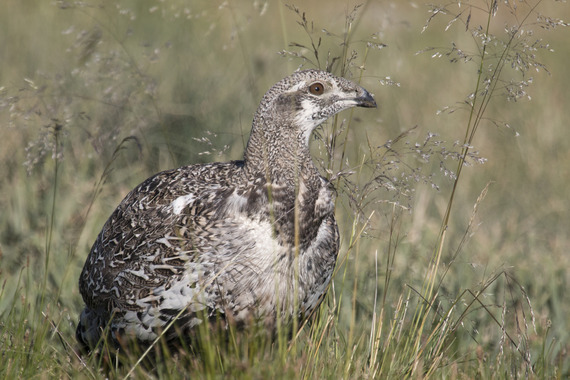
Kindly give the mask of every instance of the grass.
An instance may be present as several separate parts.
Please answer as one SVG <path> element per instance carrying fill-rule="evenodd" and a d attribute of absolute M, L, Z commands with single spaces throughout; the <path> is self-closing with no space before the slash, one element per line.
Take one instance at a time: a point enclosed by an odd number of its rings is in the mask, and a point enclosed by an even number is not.
<path fill-rule="evenodd" d="M 0 18 L 6 32 L 0 36 L 3 60 L 0 70 L 1 173 L 0 262 L 0 341 L 3 347 L 0 373 L 3 378 L 104 378 L 103 366 L 111 377 L 204 378 L 426 378 L 565 378 L 570 376 L 568 326 L 569 301 L 568 217 L 566 128 L 564 111 L 569 83 L 564 74 L 569 54 L 563 22 L 543 15 L 568 16 L 568 5 L 549 1 L 497 2 L 475 1 L 430 8 L 407 3 L 365 2 L 361 6 L 340 2 L 299 6 L 262 2 L 192 3 L 120 2 L 32 4 L 10 0 Z M 107 217 L 130 189 L 156 171 L 190 163 L 241 158 L 256 105 L 266 88 L 301 65 L 324 68 L 358 81 L 374 94 L 381 108 L 376 112 L 346 111 L 317 131 L 313 158 L 338 189 L 337 214 L 343 240 L 334 282 L 316 320 L 289 338 L 281 333 L 274 342 L 256 331 L 231 335 L 227 342 L 203 332 L 204 355 L 167 358 L 151 372 L 133 356 L 122 366 L 76 355 L 74 329 L 82 303 L 76 282 L 89 248 Z"/>

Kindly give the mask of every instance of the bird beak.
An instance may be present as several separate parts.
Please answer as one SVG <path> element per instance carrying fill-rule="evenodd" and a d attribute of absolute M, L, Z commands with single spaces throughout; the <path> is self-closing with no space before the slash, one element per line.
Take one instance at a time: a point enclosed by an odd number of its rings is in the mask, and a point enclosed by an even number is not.
<path fill-rule="evenodd" d="M 376 102 L 370 93 L 366 90 L 364 88 L 360 87 L 358 93 L 359 91 L 359 95 L 355 100 L 356 102 L 358 107 L 371 108 L 376 108 L 377 106 Z"/>

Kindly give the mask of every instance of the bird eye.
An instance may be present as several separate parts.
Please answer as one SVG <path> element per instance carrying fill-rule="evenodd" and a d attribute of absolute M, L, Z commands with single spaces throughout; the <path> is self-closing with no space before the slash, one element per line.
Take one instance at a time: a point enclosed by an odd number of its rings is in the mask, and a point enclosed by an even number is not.
<path fill-rule="evenodd" d="M 316 95 L 322 95 L 324 91 L 324 85 L 319 82 L 315 82 L 309 86 L 309 90 L 311 94 Z"/>

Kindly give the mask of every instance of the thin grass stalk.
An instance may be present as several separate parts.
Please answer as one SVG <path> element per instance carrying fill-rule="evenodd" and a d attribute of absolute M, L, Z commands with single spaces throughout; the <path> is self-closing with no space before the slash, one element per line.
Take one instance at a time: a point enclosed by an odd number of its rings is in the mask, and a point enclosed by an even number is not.
<path fill-rule="evenodd" d="M 316 344 L 311 344 L 309 354 L 301 378 L 306 379 L 310 379 L 314 378 L 314 370 L 318 362 L 319 354 L 327 333 L 329 332 L 330 328 L 335 317 L 334 314 L 329 314 L 326 319 L 324 326 L 320 326 L 324 323 L 320 321 L 318 329 L 316 326 L 314 333 L 315 334 L 320 330 Z"/>
<path fill-rule="evenodd" d="M 249 93 L 251 96 L 254 103 L 258 98 L 254 72 L 253 71 L 249 52 L 247 50 L 241 30 L 242 29 L 237 20 L 236 14 L 233 6 L 230 5 L 228 8 L 231 15 L 232 20 L 235 25 L 235 31 L 243 60 L 244 66 L 246 70 L 248 82 L 250 89 Z"/>
<path fill-rule="evenodd" d="M 356 298 L 358 283 L 358 277 L 355 277 L 352 288 L 351 306 L 351 310 L 349 327 L 347 343 L 347 347 L 351 347 L 354 340 L 356 319 Z M 351 247 L 353 242 L 355 244 L 354 255 L 354 272 L 358 274 L 358 262 L 359 264 L 358 255 L 359 252 L 358 247 L 359 243 L 359 239 L 352 239 L 355 237 L 358 224 L 358 216 L 353 221 L 351 233 Z M 345 365 L 346 371 L 350 367 L 350 363 L 346 362 Z"/>
<path fill-rule="evenodd" d="M 289 45 L 289 36 L 287 28 L 287 24 L 285 20 L 285 14 L 284 9 L 285 5 L 284 2 L 279 2 L 279 6 L 278 7 L 280 20 L 281 32 L 283 40 L 283 45 L 285 50 Z M 290 61 L 288 61 L 288 71 L 292 71 Z"/>
<path fill-rule="evenodd" d="M 376 363 L 377 357 L 377 350 L 379 346 L 379 340 L 381 332 L 377 332 L 377 315 L 376 310 L 378 295 L 378 251 L 376 250 L 374 255 L 375 265 L 375 279 L 374 283 L 375 287 L 374 294 L 373 310 L 369 342 L 369 353 L 370 359 L 369 368 L 369 372 L 372 373 L 372 368 L 374 368 Z M 384 316 L 380 316 L 381 320 Z M 383 313 L 383 307 L 382 310 Z"/>
<path fill-rule="evenodd" d="M 371 356 L 369 368 L 370 373 L 372 373 L 374 378 L 376 371 L 375 369 L 380 351 L 380 342 L 382 335 L 382 330 L 387 296 L 391 278 L 392 268 L 399 239 L 399 227 L 396 237 L 395 234 L 396 226 L 399 219 L 396 215 L 397 213 L 396 205 L 392 204 L 392 209 L 388 247 L 388 252 L 386 256 L 386 264 L 384 285 L 382 298 L 378 320 L 377 321 L 376 305 L 377 299 L 378 277 L 377 268 L 378 270 L 378 251 L 375 252 L 376 283 L 373 310 L 373 314 L 371 334 L 371 341 L 370 345 L 371 349 Z"/>
<path fill-rule="evenodd" d="M 443 248 L 447 233 L 453 204 L 464 164 L 475 136 L 476 132 L 498 83 L 506 61 L 506 57 L 517 33 L 512 34 L 500 56 L 494 71 L 491 77 L 489 89 L 482 94 L 482 100 L 478 102 L 481 84 L 483 83 L 483 70 L 487 52 L 487 44 L 484 44 L 481 52 L 476 87 L 470 107 L 470 111 L 464 138 L 461 154 L 458 161 L 456 174 L 442 223 L 432 261 L 423 286 L 422 295 L 426 302 L 416 310 L 413 327 L 416 338 L 415 345 L 417 357 L 421 356 L 433 334 L 427 340 L 423 349 L 417 351 L 420 346 L 420 341 L 427 318 L 427 314 L 432 306 L 438 295 L 435 285 L 438 270 L 440 265 Z M 492 7 L 487 10 L 487 22 L 485 33 L 489 34 L 493 12 Z M 527 19 L 542 1 L 538 1 L 525 16 L 519 25 L 523 25 Z M 441 349 L 441 345 L 439 345 L 436 349 Z"/>
<path fill-rule="evenodd" d="M 346 151 L 347 146 L 346 141 L 348 138 L 352 123 L 354 110 L 352 107 L 349 111 L 348 121 L 344 137 L 345 140 L 343 144 L 343 148 L 339 162 L 338 172 L 342 172 L 344 170 L 344 166 Z M 333 132 L 332 130 L 333 141 L 332 150 L 334 151 L 336 144 L 336 138 L 333 136 L 336 136 L 338 127 L 338 114 L 334 115 Z M 369 50 L 368 47 L 365 50 L 364 58 L 361 66 L 362 68 L 360 71 L 357 83 L 361 84 L 364 69 L 368 55 Z M 339 186 L 340 177 L 338 177 L 335 186 Z M 345 62 L 346 57 L 343 57 L 343 62 Z M 331 170 L 334 163 L 334 161 L 332 161 Z M 341 66 L 344 68 L 345 64 Z M 364 160 L 361 162 L 364 163 Z"/>
<path fill-rule="evenodd" d="M 44 271 L 42 286 L 40 305 L 40 310 L 44 310 L 45 300 L 45 296 L 48 277 L 49 266 L 55 221 L 56 205 L 59 174 L 59 134 L 62 127 L 58 122 L 54 120 L 52 125 L 55 143 L 54 154 L 53 192 L 51 202 L 51 207 L 46 238 L 45 252 Z"/>
<path fill-rule="evenodd" d="M 126 55 L 130 66 L 132 67 L 139 78 L 144 78 L 145 76 L 136 59 L 129 50 L 124 42 L 107 24 L 103 22 L 97 17 L 86 11 L 80 6 L 73 8 L 92 20 L 94 24 L 106 31 L 119 46 Z M 166 133 L 163 122 L 162 111 L 153 95 L 149 95 L 150 102 L 157 116 L 157 120 L 159 120 L 159 124 L 162 128 L 160 129 L 162 134 L 163 139 L 168 151 L 169 157 L 173 163 L 176 161 L 174 152 L 172 148 L 170 140 L 166 137 Z M 148 148 L 148 143 L 143 132 L 142 136 Z M 100 7 L 101 11 L 106 12 L 107 8 L 104 6 Z M 111 19 L 112 15 L 107 14 L 108 19 Z"/>
<path fill-rule="evenodd" d="M 435 285 L 438 272 L 448 229 L 451 212 L 462 171 L 464 165 L 477 129 L 482 119 L 491 98 L 491 94 L 494 92 L 502 70 L 506 61 L 506 56 L 512 44 L 515 34 L 512 34 L 498 61 L 497 65 L 491 79 L 491 85 L 490 90 L 484 92 L 481 102 L 478 102 L 481 85 L 483 81 L 483 68 L 486 61 L 487 49 L 487 44 L 483 44 L 473 101 L 471 102 L 470 111 L 465 133 L 461 154 L 458 161 L 456 174 L 438 237 L 436 246 L 428 273 L 424 282 L 422 293 L 423 297 L 427 302 L 419 307 L 416 311 L 413 327 L 416 338 L 415 344 L 417 355 L 422 353 L 417 351 L 420 346 L 420 338 L 423 334 L 427 314 L 438 295 Z M 485 32 L 488 36 L 490 30 L 491 20 L 493 16 L 493 4 L 487 11 L 487 21 Z M 523 24 L 527 18 L 538 5 L 540 0 L 525 17 L 522 21 Z"/>
<path fill-rule="evenodd" d="M 422 298 L 427 302 L 418 304 L 415 311 L 411 328 L 411 337 L 413 338 L 406 343 L 406 351 L 413 348 L 414 356 L 412 373 L 416 372 L 423 349 L 421 349 L 423 332 L 427 321 L 427 315 L 438 292 L 434 292 L 434 288 L 441 259 L 444 244 L 448 228 L 453 202 L 461 174 L 461 169 L 469 149 L 465 145 L 469 138 L 472 127 L 471 127 L 475 111 L 474 107 L 476 103 L 479 87 L 482 81 L 483 67 L 486 51 L 486 46 L 484 44 L 476 84 L 475 97 L 472 104 L 467 126 L 465 131 L 464 144 L 461 155 L 459 159 L 457 172 L 441 225 L 440 231 L 438 235 L 436 247 L 433 253 L 429 268 L 423 283 L 421 292 Z M 486 31 L 488 34 L 492 15 L 489 10 L 488 14 Z"/>

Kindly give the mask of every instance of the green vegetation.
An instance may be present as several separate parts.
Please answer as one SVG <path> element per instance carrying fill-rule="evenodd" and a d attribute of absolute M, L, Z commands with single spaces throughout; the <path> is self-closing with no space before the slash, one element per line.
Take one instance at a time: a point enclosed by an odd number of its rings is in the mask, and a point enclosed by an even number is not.
<path fill-rule="evenodd" d="M 43 2 L 7 0 L 0 15 L 0 131 L 0 346 L 0 378 L 101 378 L 109 377 L 206 378 L 570 378 L 570 299 L 566 293 L 570 283 L 569 153 L 566 108 L 570 78 L 566 73 L 570 53 L 565 19 L 570 15 L 568 4 L 547 0 L 512 1 L 472 0 L 437 8 L 409 2 L 364 1 L 362 5 L 337 0 L 298 5 L 259 1 L 147 1 Z M 203 333 L 203 356 L 180 355 L 160 361 L 153 370 L 133 356 L 122 365 L 101 362 L 105 357 L 78 357 L 75 348 L 75 324 L 83 303 L 76 282 L 90 247 L 105 220 L 128 191 L 156 171 L 192 163 L 241 159 L 253 113 L 266 88 L 299 67 L 328 69 L 357 81 L 376 95 L 378 111 L 348 110 L 317 131 L 313 145 L 315 161 L 338 188 L 337 211 L 343 242 L 334 282 L 314 324 L 300 326 L 291 339 L 283 333 L 273 342 L 254 331 L 232 333 L 228 341 Z"/>

